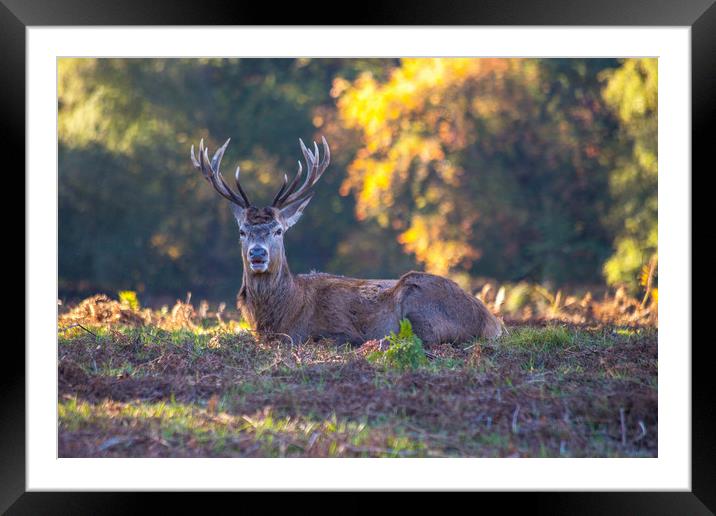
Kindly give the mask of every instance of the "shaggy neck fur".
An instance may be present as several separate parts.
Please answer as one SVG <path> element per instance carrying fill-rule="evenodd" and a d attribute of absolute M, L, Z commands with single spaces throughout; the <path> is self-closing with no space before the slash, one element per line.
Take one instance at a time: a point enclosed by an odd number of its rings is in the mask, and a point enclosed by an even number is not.
<path fill-rule="evenodd" d="M 248 262 L 244 257 L 243 283 L 241 293 L 245 315 L 254 329 L 260 332 L 277 332 L 285 325 L 288 315 L 287 310 L 294 305 L 293 301 L 296 296 L 296 285 L 288 266 L 284 255 L 280 257 L 279 266 L 264 273 L 258 274 L 251 273 Z"/>

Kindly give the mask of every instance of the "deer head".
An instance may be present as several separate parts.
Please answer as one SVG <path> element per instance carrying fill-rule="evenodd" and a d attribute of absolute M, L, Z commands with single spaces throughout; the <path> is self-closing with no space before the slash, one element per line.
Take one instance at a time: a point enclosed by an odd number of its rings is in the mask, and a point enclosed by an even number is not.
<path fill-rule="evenodd" d="M 315 192 L 313 188 L 330 163 L 330 150 L 325 138 L 322 138 L 324 153 L 320 160 L 318 146 L 314 141 L 313 152 L 299 139 L 301 149 L 307 166 L 308 172 L 304 182 L 299 186 L 303 168 L 299 159 L 297 172 L 290 184 L 285 174 L 283 184 L 269 207 L 258 208 L 253 206 L 240 184 L 240 169 L 237 165 L 235 176 L 236 192 L 230 188 L 220 172 L 221 159 L 229 143 L 230 138 L 215 153 L 211 159 L 202 139 L 200 143 L 198 159 L 195 155 L 193 145 L 191 149 L 191 159 L 194 166 L 202 172 L 204 176 L 217 192 L 231 202 L 231 206 L 239 228 L 243 262 L 245 271 L 255 274 L 277 273 L 285 263 L 285 254 L 283 240 L 283 234 L 298 221 Z"/>

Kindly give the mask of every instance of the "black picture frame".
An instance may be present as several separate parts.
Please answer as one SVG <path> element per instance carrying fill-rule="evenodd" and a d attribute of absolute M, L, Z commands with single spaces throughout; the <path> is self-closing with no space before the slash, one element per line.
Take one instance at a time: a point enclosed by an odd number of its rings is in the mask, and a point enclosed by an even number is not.
<path fill-rule="evenodd" d="M 295 25 L 301 21 L 314 25 L 464 25 L 690 26 L 692 59 L 692 169 L 713 170 L 708 154 L 714 122 L 716 90 L 716 0 L 563 0 L 541 1 L 517 0 L 493 0 L 477 2 L 393 2 L 372 5 L 362 2 L 341 17 L 338 4 L 283 4 L 280 8 L 268 3 L 245 3 L 209 0 L 198 3 L 187 0 L 122 1 L 96 0 L 0 0 L 0 114 L 5 126 L 3 141 L 7 157 L 11 154 L 19 161 L 11 168 L 25 170 L 25 127 L 25 31 L 27 27 L 49 25 Z M 711 425 L 715 409 L 711 399 L 709 348 L 713 345 L 708 340 L 692 348 L 692 492 L 546 493 L 509 493 L 509 506 L 522 501 L 532 513 L 568 514 L 712 514 L 716 509 L 716 433 Z M 19 345 L 15 344 L 5 353 L 4 370 L 0 377 L 0 510 L 9 514 L 47 514 L 62 513 L 123 514 L 147 507 L 148 499 L 161 496 L 161 503 L 178 502 L 187 510 L 186 496 L 174 494 L 80 493 L 25 493 L 25 353 Z M 21 174 L 11 174 L 25 188 Z M 687 346 L 689 342 L 668 344 Z M 498 496 L 486 493 L 479 496 Z"/>

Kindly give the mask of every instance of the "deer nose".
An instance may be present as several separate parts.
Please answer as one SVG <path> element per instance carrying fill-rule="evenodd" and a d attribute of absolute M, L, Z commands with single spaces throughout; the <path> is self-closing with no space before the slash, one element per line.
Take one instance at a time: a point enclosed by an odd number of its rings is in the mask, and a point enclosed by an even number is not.
<path fill-rule="evenodd" d="M 254 246 L 249 249 L 249 258 L 252 260 L 259 260 L 259 259 L 263 260 L 267 259 L 268 255 L 267 251 L 264 247 L 258 246 Z"/>

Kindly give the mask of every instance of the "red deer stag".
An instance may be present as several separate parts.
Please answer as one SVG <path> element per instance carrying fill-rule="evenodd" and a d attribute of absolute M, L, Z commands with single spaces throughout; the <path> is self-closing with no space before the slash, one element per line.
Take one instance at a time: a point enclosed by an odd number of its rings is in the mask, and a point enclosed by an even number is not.
<path fill-rule="evenodd" d="M 399 321 L 406 317 L 411 321 L 414 331 L 425 343 L 464 342 L 476 337 L 497 338 L 502 332 L 502 323 L 494 317 L 481 301 L 468 294 L 450 279 L 422 272 L 408 272 L 397 280 L 364 280 L 322 273 L 292 275 L 284 251 L 283 234 L 297 222 L 314 195 L 314 187 L 330 163 L 330 152 L 327 142 L 323 137 L 323 156 L 320 160 L 318 146 L 314 143 L 312 152 L 299 140 L 307 168 L 307 176 L 299 188 L 303 168 L 299 160 L 297 174 L 290 183 L 285 174 L 283 184 L 270 206 L 261 208 L 252 205 L 239 181 L 240 168 L 236 169 L 236 191 L 229 187 L 219 170 L 221 160 L 229 141 L 219 148 L 210 160 L 208 150 L 201 140 L 198 158 L 191 147 L 191 160 L 218 193 L 229 200 L 239 227 L 243 265 L 243 282 L 238 297 L 239 307 L 252 328 L 260 334 L 288 334 L 296 344 L 311 339 L 329 338 L 341 343 L 359 344 L 371 339 L 380 339 L 399 328 Z"/>

